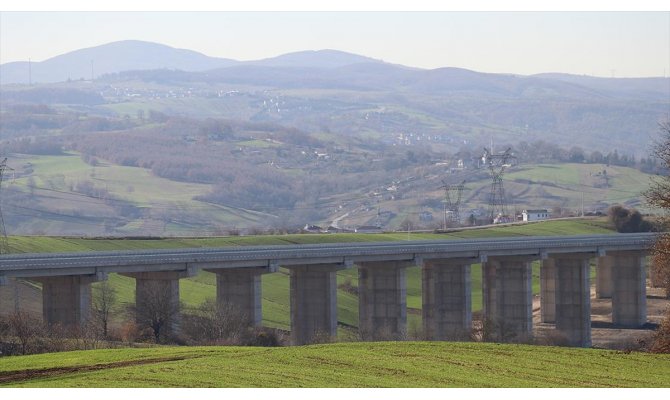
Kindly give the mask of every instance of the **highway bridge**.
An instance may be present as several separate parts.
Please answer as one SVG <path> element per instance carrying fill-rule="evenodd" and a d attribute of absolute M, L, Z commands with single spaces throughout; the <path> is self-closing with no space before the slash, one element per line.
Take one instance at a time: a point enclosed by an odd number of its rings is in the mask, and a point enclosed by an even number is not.
<path fill-rule="evenodd" d="M 406 331 L 406 294 L 405 269 L 410 266 L 422 266 L 423 321 L 424 335 L 431 340 L 462 339 L 470 333 L 472 324 L 470 267 L 482 262 L 483 310 L 485 320 L 506 331 L 505 337 L 520 339 L 532 336 L 532 288 L 531 261 L 541 260 L 541 322 L 552 323 L 571 345 L 587 347 L 591 345 L 590 300 L 590 259 L 597 259 L 597 296 L 612 298 L 614 324 L 633 327 L 646 323 L 646 283 L 645 256 L 656 238 L 654 234 L 628 234 L 446 240 L 298 245 L 70 253 L 18 254 L 0 256 L 0 285 L 14 278 L 30 279 L 43 283 L 43 317 L 46 322 L 74 325 L 87 321 L 91 305 L 91 283 L 106 279 L 110 272 L 136 278 L 136 307 L 141 308 L 156 289 L 168 294 L 172 302 L 179 302 L 179 279 L 193 276 L 201 269 L 217 274 L 217 304 L 234 307 L 245 316 L 249 325 L 261 325 L 261 274 L 276 272 L 279 266 L 290 270 L 291 336 L 293 344 L 304 344 L 324 335 L 335 337 L 337 325 L 336 271 L 357 265 L 359 278 L 359 330 L 363 339 L 372 340 L 391 337 L 402 337 Z M 170 328 L 177 331 L 179 324 L 176 320 Z"/>

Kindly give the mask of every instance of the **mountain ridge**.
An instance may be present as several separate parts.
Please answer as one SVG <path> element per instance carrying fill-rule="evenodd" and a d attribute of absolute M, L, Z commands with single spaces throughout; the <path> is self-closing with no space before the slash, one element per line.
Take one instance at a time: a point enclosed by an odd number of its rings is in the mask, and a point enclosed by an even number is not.
<path fill-rule="evenodd" d="M 123 40 L 75 50 L 38 62 L 17 61 L 0 64 L 0 84 L 27 83 L 53 83 L 71 80 L 86 80 L 108 74 L 126 71 L 164 69 L 191 72 L 200 72 L 238 66 L 254 66 L 278 68 L 308 68 L 332 70 L 366 64 L 408 71 L 431 71 L 435 75 L 442 75 L 446 72 L 470 75 L 474 73 L 482 77 L 491 76 L 530 77 L 565 82 L 600 90 L 613 94 L 638 90 L 667 98 L 667 85 L 658 84 L 668 78 L 656 77 L 630 78 L 606 78 L 559 73 L 544 73 L 528 75 L 501 73 L 485 73 L 467 69 L 448 66 L 430 69 L 418 68 L 387 62 L 362 55 L 334 49 L 305 50 L 287 53 L 272 57 L 255 60 L 241 61 L 228 58 L 212 57 L 193 50 L 178 48 L 159 43 L 137 40 Z M 32 77 L 28 77 L 30 67 Z"/>

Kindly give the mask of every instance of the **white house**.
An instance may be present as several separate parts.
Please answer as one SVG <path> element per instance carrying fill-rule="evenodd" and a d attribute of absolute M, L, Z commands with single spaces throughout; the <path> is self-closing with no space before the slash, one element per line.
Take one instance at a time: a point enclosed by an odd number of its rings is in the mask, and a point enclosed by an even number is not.
<path fill-rule="evenodd" d="M 522 211 L 523 221 L 527 222 L 532 221 L 545 220 L 549 218 L 550 214 L 548 210 L 546 209 L 537 209 L 535 210 L 524 210 Z"/>

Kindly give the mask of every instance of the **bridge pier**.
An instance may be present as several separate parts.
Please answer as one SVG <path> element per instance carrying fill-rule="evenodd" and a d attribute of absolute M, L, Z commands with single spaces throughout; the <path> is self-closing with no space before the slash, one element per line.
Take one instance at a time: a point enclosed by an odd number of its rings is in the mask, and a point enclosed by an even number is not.
<path fill-rule="evenodd" d="M 591 347 L 591 332 L 590 273 L 590 262 L 591 255 L 569 254 L 558 254 L 550 256 L 555 264 L 556 283 L 555 308 L 555 321 L 557 331 L 563 335 L 570 346 Z"/>
<path fill-rule="evenodd" d="M 597 258 L 596 271 L 596 299 L 612 298 L 612 270 L 613 260 L 611 256 L 601 256 Z"/>
<path fill-rule="evenodd" d="M 426 340 L 468 340 L 472 326 L 471 299 L 471 281 L 470 266 L 472 260 L 446 259 L 425 260 L 422 270 L 422 311 L 423 331 Z"/>
<path fill-rule="evenodd" d="M 495 327 L 495 333 L 499 341 L 523 341 L 532 337 L 532 276 L 531 261 L 535 258 L 510 256 L 500 257 L 490 257 L 483 265 L 483 276 L 484 320 Z"/>
<path fill-rule="evenodd" d="M 337 332 L 337 287 L 336 272 L 347 267 L 341 264 L 318 264 L 314 265 L 286 266 L 290 271 L 291 344 L 300 345 L 324 341 L 330 341 L 336 338 Z"/>
<path fill-rule="evenodd" d="M 136 319 L 138 323 L 145 325 L 160 324 L 159 331 L 160 337 L 178 336 L 180 327 L 180 310 L 179 279 L 195 275 L 191 270 L 181 271 L 141 272 L 123 272 L 122 275 L 134 278 L 136 283 L 135 304 Z"/>
<path fill-rule="evenodd" d="M 91 289 L 91 283 L 100 280 L 106 279 L 106 275 L 101 274 L 99 275 L 82 275 L 39 277 L 29 278 L 42 284 L 42 295 L 43 321 L 48 325 L 57 324 L 65 327 L 74 328 L 82 326 L 89 320 L 92 302 Z"/>
<path fill-rule="evenodd" d="M 277 266 L 270 267 L 255 267 L 233 268 L 208 268 L 205 270 L 216 274 L 216 303 L 218 308 L 227 312 L 234 312 L 236 317 L 241 318 L 244 324 L 251 327 L 257 327 L 261 326 L 262 318 L 262 295 L 261 276 L 266 273 L 272 272 L 276 272 Z"/>
<path fill-rule="evenodd" d="M 612 266 L 612 278 L 613 283 L 612 298 L 612 321 L 614 324 L 628 327 L 638 327 L 644 325 L 647 319 L 646 310 L 646 282 L 645 259 L 642 252 L 629 251 L 627 252 L 609 252 L 607 257 Z"/>
<path fill-rule="evenodd" d="M 380 262 L 359 262 L 359 330 L 362 340 L 403 340 L 406 336 L 406 267 L 416 265 L 416 262 L 399 261 L 384 261 Z"/>
<path fill-rule="evenodd" d="M 540 300 L 541 304 L 540 311 L 542 323 L 555 323 L 556 319 L 556 268 L 554 259 L 549 258 L 542 260 L 540 271 Z"/>

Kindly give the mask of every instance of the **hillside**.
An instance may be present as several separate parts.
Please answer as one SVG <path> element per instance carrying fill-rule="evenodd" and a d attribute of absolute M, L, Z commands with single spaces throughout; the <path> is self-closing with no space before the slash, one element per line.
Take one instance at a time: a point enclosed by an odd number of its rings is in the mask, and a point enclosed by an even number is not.
<path fill-rule="evenodd" d="M 16 171 L 5 187 L 8 193 L 3 201 L 5 223 L 10 234 L 106 236 L 140 235 L 161 236 L 194 236 L 217 235 L 234 230 L 244 231 L 315 224 L 326 227 L 339 217 L 339 226 L 353 229 L 360 225 L 379 224 L 385 230 L 401 229 L 402 222 L 411 221 L 412 229 L 432 229 L 442 226 L 444 190 L 442 180 L 454 183 L 467 180 L 460 213 L 465 220 L 471 213 L 478 217 L 487 212 L 490 180 L 486 171 L 473 169 L 450 175 L 443 167 L 408 168 L 393 176 L 404 180 L 388 181 L 388 175 L 379 173 L 362 174 L 342 172 L 336 177 L 329 172 L 338 165 L 350 164 L 347 158 L 324 161 L 315 166 L 311 158 L 293 166 L 286 161 L 284 169 L 272 171 L 284 175 L 283 186 L 294 185 L 294 195 L 304 193 L 294 211 L 278 203 L 255 205 L 243 199 L 234 203 L 233 192 L 228 188 L 217 202 L 206 200 L 218 185 L 205 182 L 185 182 L 155 175 L 152 169 L 119 165 L 98 158 L 94 166 L 83 161 L 84 157 L 73 151 L 56 156 L 14 155 L 11 160 Z M 523 165 L 511 169 L 505 178 L 505 187 L 511 211 L 532 208 L 558 209 L 576 213 L 581 211 L 582 199 L 585 212 L 604 211 L 609 205 L 618 203 L 646 210 L 641 194 L 649 184 L 651 176 L 629 167 L 569 163 L 550 165 Z M 280 145 L 257 140 L 237 143 L 240 149 L 238 166 L 245 162 L 246 153 L 254 153 L 255 158 L 272 157 Z M 258 174 L 267 173 L 267 167 L 252 165 L 238 173 L 244 178 L 251 168 L 257 168 Z M 283 192 L 267 191 L 263 201 L 277 201 Z M 220 163 L 220 150 L 212 148 L 212 161 Z M 178 148 L 169 149 L 172 143 L 163 139 L 166 151 L 181 152 Z M 420 222 L 420 213 L 429 213 L 433 220 Z M 314 186 L 320 186 L 321 198 L 314 198 Z"/>
<path fill-rule="evenodd" d="M 631 387 L 667 387 L 670 383 L 670 356 L 641 353 L 626 353 L 604 350 L 480 343 L 401 342 L 349 343 L 278 348 L 224 347 L 124 349 L 86 351 L 0 358 L 0 386 L 7 387 L 345 387 Z"/>
<path fill-rule="evenodd" d="M 247 121 L 275 122 L 313 133 L 329 132 L 361 138 L 371 134 L 389 141 L 399 134 L 431 135 L 455 147 L 468 143 L 486 144 L 493 137 L 499 142 L 546 140 L 566 146 L 578 145 L 606 152 L 616 149 L 639 157 L 649 152 L 647 147 L 667 109 L 667 78 L 599 78 L 561 74 L 518 75 L 480 72 L 446 66 L 430 70 L 395 65 L 363 56 L 335 50 L 302 51 L 261 60 L 241 61 L 210 57 L 193 51 L 140 41 L 121 41 L 68 53 L 31 65 L 33 83 L 44 83 L 28 86 L 27 61 L 0 65 L 0 80 L 6 109 L 15 104 L 32 103 L 62 104 L 90 115 L 131 115 L 140 110 L 156 110 L 171 116 L 187 116 L 199 118 L 238 118 Z M 75 89 L 98 99 L 79 104 L 36 95 L 26 96 L 25 92 Z"/>
<path fill-rule="evenodd" d="M 93 80 L 27 85 L 3 85 L 0 106 L 0 157 L 7 157 L 13 170 L 1 195 L 9 234 L 105 236 L 202 236 L 267 231 L 294 232 L 308 225 L 354 230 L 361 226 L 376 226 L 384 230 L 432 230 L 445 226 L 444 183 L 467 183 L 461 205 L 461 223 L 484 223 L 487 218 L 491 178 L 481 163 L 482 147 L 511 148 L 518 162 L 504 175 L 509 214 L 528 208 L 547 208 L 557 217 L 602 212 L 617 202 L 651 212 L 640 197 L 652 175 L 667 173 L 648 153 L 659 118 L 665 115 L 666 99 L 659 96 L 660 78 L 624 80 L 556 75 L 523 76 L 487 73 L 447 67 L 428 70 L 409 68 L 335 50 L 317 50 L 287 54 L 255 62 L 235 62 L 203 70 L 151 69 L 121 70 Z M 102 55 L 115 62 L 170 62 L 183 59 L 196 64 L 219 63 L 203 55 L 145 42 L 125 41 L 64 54 L 44 63 Z"/>

